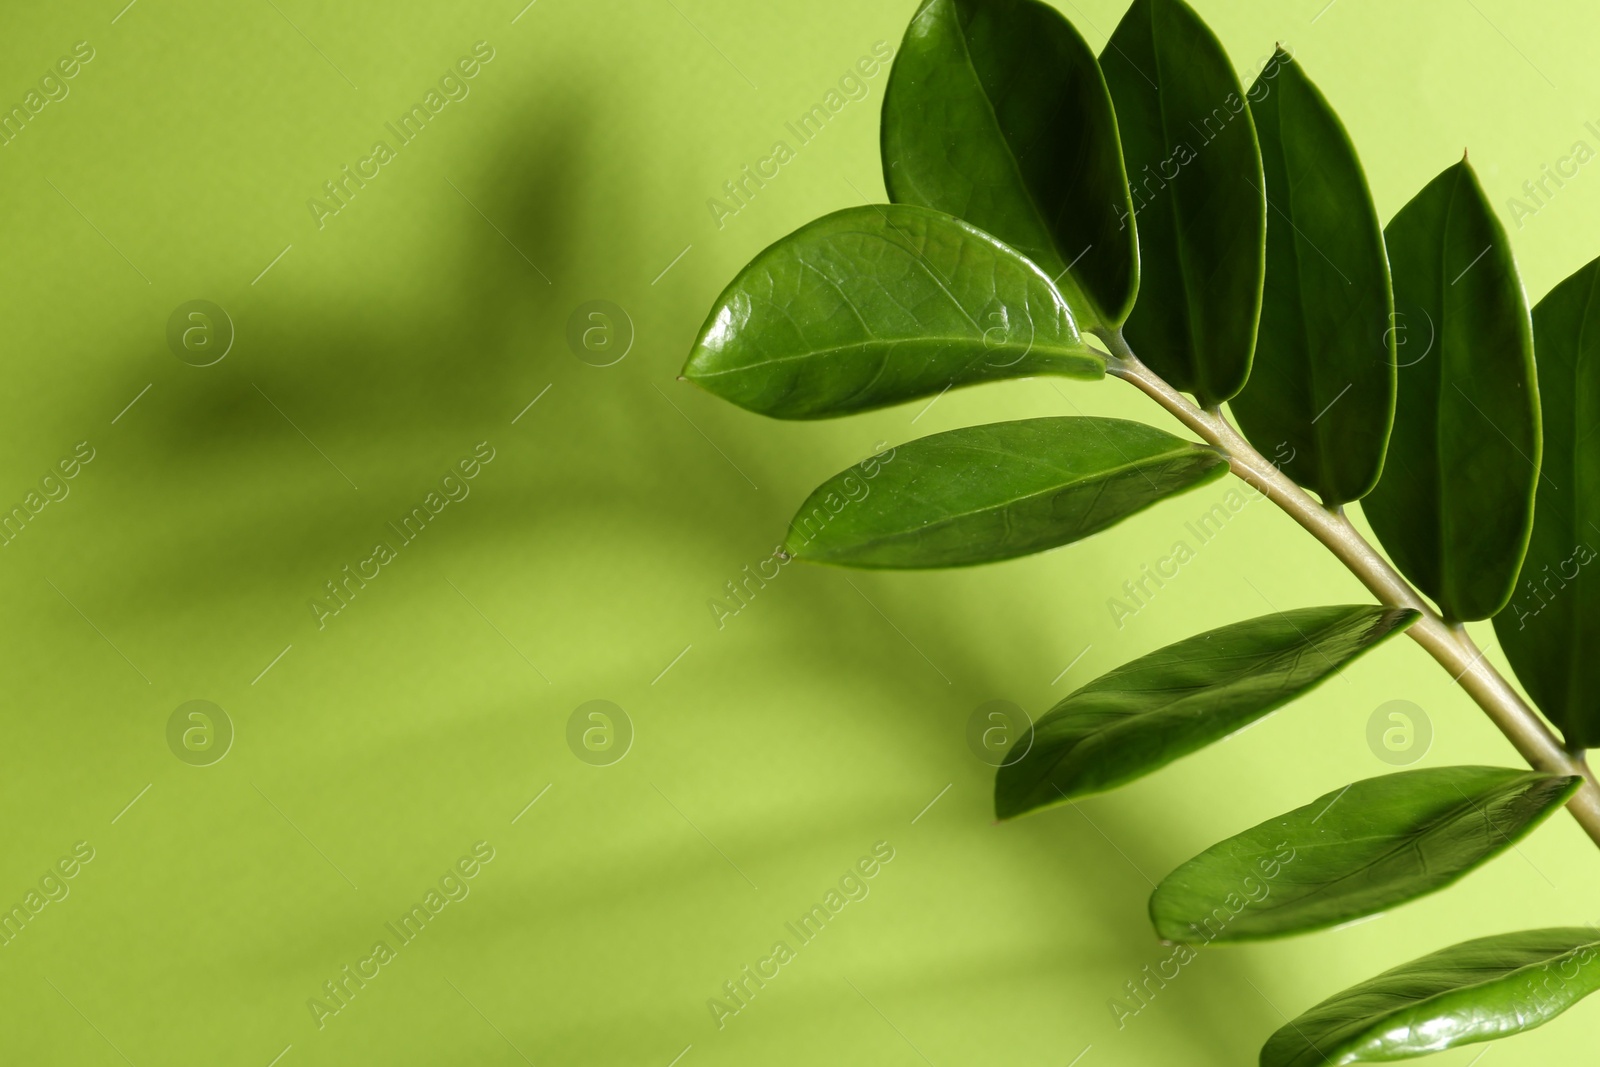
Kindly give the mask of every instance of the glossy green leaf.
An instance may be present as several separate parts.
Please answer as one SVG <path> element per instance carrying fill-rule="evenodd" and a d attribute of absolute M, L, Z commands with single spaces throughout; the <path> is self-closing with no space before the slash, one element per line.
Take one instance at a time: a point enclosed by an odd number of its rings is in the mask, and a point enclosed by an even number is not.
<path fill-rule="evenodd" d="M 792 523 L 785 549 L 792 555 L 812 561 L 864 568 L 934 568 L 977 564 L 1023 556 L 1080 540 L 1165 498 L 1221 476 L 1228 464 L 1218 452 L 1133 421 L 1086 417 L 1054 417 L 962 428 L 914 441 L 876 459 L 874 475 L 853 467 L 824 483 L 806 501 Z"/>
<path fill-rule="evenodd" d="M 1428 1054 L 1462 1045 L 1499 1039 L 1541 1026 L 1600 987 L 1600 930 L 1575 927 L 1525 931 L 1482 938 L 1458 944 L 1401 965 L 1348 989 L 1314 1007 L 1273 1034 L 1260 1053 L 1260 1067 L 1325 1067 L 1360 1062 L 1384 1062 Z"/>
<path fill-rule="evenodd" d="M 1030 256 L 1060 286 L 1082 329 L 1115 328 L 1125 320 L 1138 288 L 1138 249 L 1131 220 L 1132 209 L 1112 105 L 1098 62 L 1089 46 L 1058 12 L 1037 0 L 927 0 L 910 24 L 890 76 L 883 109 L 882 142 L 885 183 L 892 200 L 936 208 L 965 219 Z"/>
<path fill-rule="evenodd" d="M 1600 634 L 1600 567 L 1592 566 L 1600 549 L 1600 386 L 1600 263 L 1597 259 L 1556 287 L 1533 311 L 1544 448 L 1532 536 L 1519 583 L 1507 608 L 1495 617 L 1496 634 L 1517 676 L 1539 709 L 1558 726 L 1569 744 L 1586 748 L 1600 744 L 1600 657 L 1594 653 Z"/>
<path fill-rule="evenodd" d="M 1266 210 L 1262 165 L 1253 121 L 1237 76 L 1215 35 L 1183 0 L 1135 0 L 1102 53 L 1101 63 L 1115 105 L 1137 221 L 1141 276 L 1139 298 L 1123 329 L 1126 338 L 1141 359 L 1175 387 L 1193 393 L 1204 407 L 1213 407 L 1239 393 L 1250 373 L 1262 298 L 1265 255 Z"/>
<path fill-rule="evenodd" d="M 1419 616 L 1415 611 L 1360 605 L 1299 609 L 1236 623 L 1186 639 L 1123 665 L 1066 697 L 1037 722 L 1031 734 L 1016 742 L 1026 753 L 1002 765 L 996 777 L 995 806 L 998 818 L 1009 818 L 1071 798 L 1111 789 L 1162 767 L 1236 731 L 1296 698 L 1391 634 L 1405 629 Z"/>
<path fill-rule="evenodd" d="M 1392 270 L 1398 329 L 1407 331 L 1399 361 L 1397 410 L 1386 463 L 1378 484 L 1362 505 L 1371 526 L 1399 569 L 1454 622 L 1494 616 L 1510 599 L 1530 534 L 1541 453 L 1539 406 L 1529 312 L 1509 243 L 1469 164 L 1464 160 L 1435 178 L 1391 222 L 1385 232 Z"/>
<path fill-rule="evenodd" d="M 1395 402 L 1395 349 L 1389 269 L 1380 225 L 1360 162 L 1341 121 L 1298 64 L 1280 48 L 1248 93 L 1262 152 L 1268 205 L 1266 277 L 1258 341 L 1249 381 L 1230 405 L 1248 439 L 1298 483 L 1332 506 L 1362 498 L 1376 485 L 1383 463 Z"/>
<path fill-rule="evenodd" d="M 795 419 L 830 417 L 937 394 L 953 386 L 1045 374 L 1090 379 L 1103 377 L 1104 361 L 1087 348 L 1062 297 L 1038 267 L 1011 248 L 955 218 L 925 208 L 897 205 L 852 208 L 821 218 L 769 247 L 741 272 L 718 299 L 688 360 L 684 376 L 722 397 L 757 413 Z"/>
<path fill-rule="evenodd" d="M 1150 916 L 1159 936 L 1170 941 L 1247 941 L 1323 929 L 1379 912 L 1445 887 L 1513 845 L 1571 796 L 1583 779 L 1488 767 L 1453 766 L 1397 773 L 1359 781 L 1214 845 L 1164 878 L 1150 899 Z"/>

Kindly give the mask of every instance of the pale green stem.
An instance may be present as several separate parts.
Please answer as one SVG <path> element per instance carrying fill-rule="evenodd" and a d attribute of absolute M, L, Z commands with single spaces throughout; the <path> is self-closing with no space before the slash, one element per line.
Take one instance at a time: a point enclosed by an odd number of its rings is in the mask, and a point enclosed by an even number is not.
<path fill-rule="evenodd" d="M 1580 754 L 1570 753 L 1547 725 L 1485 657 L 1462 627 L 1448 624 L 1338 510 L 1328 510 L 1257 451 L 1219 411 L 1208 413 L 1169 385 L 1139 360 L 1118 332 L 1100 334 L 1115 358 L 1108 362 L 1108 372 L 1136 386 L 1228 458 L 1232 472 L 1264 494 L 1326 546 L 1384 605 L 1414 609 L 1422 615 L 1406 632 L 1451 674 L 1534 769 L 1551 774 L 1583 776 L 1584 783 L 1566 806 L 1596 844 L 1600 844 L 1600 785 Z"/>

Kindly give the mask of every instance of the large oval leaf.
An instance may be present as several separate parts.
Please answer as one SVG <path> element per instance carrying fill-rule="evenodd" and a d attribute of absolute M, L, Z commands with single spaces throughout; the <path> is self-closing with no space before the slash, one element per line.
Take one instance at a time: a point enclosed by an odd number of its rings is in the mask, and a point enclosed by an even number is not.
<path fill-rule="evenodd" d="M 1464 160 L 1439 175 L 1394 217 L 1385 231 L 1393 275 L 1397 325 L 1408 333 L 1399 368 L 1397 410 L 1388 455 L 1380 481 L 1362 506 L 1369 522 L 1400 570 L 1454 622 L 1494 616 L 1510 599 L 1528 541 L 1541 453 L 1539 406 L 1528 307 L 1507 239 L 1469 164 Z"/>
<path fill-rule="evenodd" d="M 1389 269 L 1380 225 L 1359 160 L 1341 121 L 1300 67 L 1281 47 L 1248 92 L 1262 151 L 1268 208 L 1266 279 L 1257 347 L 1249 381 L 1230 404 L 1246 436 L 1296 481 L 1333 507 L 1363 497 L 1376 485 L 1383 463 L 1395 402 L 1395 349 Z"/>
<path fill-rule="evenodd" d="M 1317 930 L 1373 914 L 1447 886 L 1512 845 L 1570 797 L 1583 779 L 1497 768 L 1456 766 L 1402 772 L 1356 782 L 1213 846 L 1167 875 L 1150 898 L 1150 916 L 1159 936 L 1170 941 L 1246 941 Z"/>
<path fill-rule="evenodd" d="M 910 24 L 890 76 L 883 109 L 882 144 L 885 184 L 893 201 L 934 207 L 964 219 L 1026 253 L 1058 283 L 1083 329 L 1117 328 L 1132 308 L 1138 285 L 1138 255 L 1129 190 L 1112 105 L 1100 67 L 1091 49 L 1059 12 L 1036 0 L 927 0 Z"/>
<path fill-rule="evenodd" d="M 999 768 L 994 799 L 997 817 L 1009 818 L 1078 796 L 1107 790 L 1153 771 L 1222 738 L 1298 697 L 1384 638 L 1409 626 L 1419 615 L 1415 611 L 1374 606 L 1335 606 L 1300 609 L 1237 623 L 1197 635 L 1134 660 L 1074 692 L 1052 708 L 1018 744 L 1026 754 Z"/>
<path fill-rule="evenodd" d="M 1252 118 L 1236 74 L 1216 37 L 1184 0 L 1135 0 L 1102 53 L 1101 63 L 1115 106 L 1136 211 L 1141 273 L 1139 298 L 1123 330 L 1141 359 L 1177 388 L 1193 393 L 1203 406 L 1211 408 L 1236 395 L 1249 377 L 1261 305 L 1265 254 L 1266 209 L 1262 165 Z"/>
<path fill-rule="evenodd" d="M 1096 380 L 1104 375 L 1104 361 L 1087 348 L 1062 297 L 1039 268 L 1011 248 L 954 217 L 920 207 L 897 205 L 852 208 L 817 220 L 766 249 L 741 272 L 718 299 L 687 362 L 685 377 L 751 411 L 783 418 L 819 418 L 886 406 L 976 382 L 1049 374 Z"/>
<path fill-rule="evenodd" d="M 1600 263 L 1597 259 L 1566 280 L 1541 301 L 1533 314 L 1544 447 L 1532 535 L 1518 586 L 1507 608 L 1495 617 L 1495 630 L 1512 667 L 1539 709 L 1559 727 L 1569 745 L 1586 748 L 1600 744 L 1600 657 L 1594 653 L 1600 632 L 1600 567 L 1591 566 L 1600 550 L 1600 376 Z"/>
<path fill-rule="evenodd" d="M 1165 498 L 1221 476 L 1228 464 L 1220 453 L 1133 421 L 1084 417 L 1054 417 L 962 428 L 917 440 L 895 450 L 891 459 L 881 459 L 872 479 L 851 468 L 818 487 L 793 520 L 785 549 L 792 555 L 813 561 L 865 568 L 933 568 L 977 564 L 1027 555 L 1085 538 Z"/>
<path fill-rule="evenodd" d="M 1554 928 L 1498 935 L 1461 943 L 1401 965 L 1337 994 L 1285 1025 L 1268 1040 L 1260 1055 L 1260 1067 L 1311 1067 L 1397 1060 L 1510 1036 L 1542 1025 L 1600 987 L 1600 933 L 1591 928 Z"/>

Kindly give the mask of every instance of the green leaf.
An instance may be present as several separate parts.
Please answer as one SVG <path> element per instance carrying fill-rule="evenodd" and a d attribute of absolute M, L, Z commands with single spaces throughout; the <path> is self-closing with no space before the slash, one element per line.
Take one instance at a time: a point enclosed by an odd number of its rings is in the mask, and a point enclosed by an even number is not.
<path fill-rule="evenodd" d="M 1178 642 L 1126 664 L 1069 695 L 1048 712 L 1017 745 L 1027 747 L 1024 755 L 998 769 L 994 801 L 998 818 L 1010 818 L 1075 797 L 1108 790 L 1156 770 L 1234 732 L 1295 699 L 1384 638 L 1409 626 L 1420 615 L 1412 610 L 1360 605 L 1300 609 L 1232 624 Z"/>
<path fill-rule="evenodd" d="M 1337 994 L 1284 1026 L 1271 1037 L 1260 1054 L 1260 1067 L 1312 1067 L 1403 1059 L 1517 1034 L 1542 1025 L 1600 987 L 1600 934 L 1592 927 L 1533 930 L 1492 936 L 1461 943 L 1401 965 Z"/>
<path fill-rule="evenodd" d="M 1397 773 L 1358 781 L 1213 846 L 1167 875 L 1150 898 L 1150 914 L 1157 933 L 1165 940 L 1248 941 L 1323 929 L 1378 912 L 1445 887 L 1512 846 L 1574 793 L 1583 779 L 1488 767 L 1457 766 Z"/>
<path fill-rule="evenodd" d="M 910 24 L 889 78 L 883 111 L 882 144 L 885 183 L 892 200 L 936 208 L 964 219 L 1029 255 L 1060 286 L 1082 329 L 1120 327 L 1136 298 L 1139 268 L 1130 197 L 1112 104 L 1098 63 L 1090 47 L 1056 10 L 1034 0 L 927 0 Z"/>
<path fill-rule="evenodd" d="M 1039 268 L 1012 249 L 960 220 L 928 209 L 903 205 L 854 207 L 817 220 L 767 248 L 741 272 L 718 299 L 687 362 L 686 378 L 751 411 L 781 418 L 804 419 L 841 415 L 937 394 L 953 386 L 1045 374 L 1095 380 L 1104 376 L 1104 361 L 1084 344 L 1066 303 Z"/>
<path fill-rule="evenodd" d="M 1101 62 L 1115 106 L 1136 211 L 1141 273 L 1139 299 L 1123 330 L 1139 357 L 1176 388 L 1193 393 L 1204 407 L 1212 408 L 1239 393 L 1250 373 L 1262 300 L 1266 221 L 1262 165 L 1254 125 L 1240 84 L 1219 41 L 1184 0 L 1135 0 L 1102 53 Z"/>
<path fill-rule="evenodd" d="M 1108 527 L 1161 500 L 1221 476 L 1228 464 L 1218 452 L 1135 422 L 1106 418 L 1054 417 L 963 428 L 923 438 L 876 459 L 873 476 L 853 467 L 824 483 L 806 501 L 792 523 L 786 549 L 791 555 L 818 562 L 865 568 L 931 568 L 969 565 L 1020 557 L 1076 541 Z"/>
<path fill-rule="evenodd" d="M 1333 507 L 1360 498 L 1372 490 L 1381 473 L 1395 405 L 1395 348 L 1390 277 L 1381 228 L 1356 151 L 1333 109 L 1295 61 L 1281 47 L 1248 92 L 1263 156 L 1268 212 L 1265 291 L 1255 358 L 1247 385 L 1230 403 L 1244 433 L 1259 450 L 1275 458 L 1285 473 Z"/>
<path fill-rule="evenodd" d="M 1541 454 L 1539 403 L 1530 320 L 1524 294 L 1507 239 L 1469 164 L 1463 160 L 1434 179 L 1393 219 L 1385 231 L 1393 275 L 1397 326 L 1408 331 L 1399 368 L 1397 409 L 1388 455 L 1379 483 L 1362 505 L 1370 524 L 1400 570 L 1454 622 L 1494 616 L 1510 599 L 1529 537 Z"/>
<path fill-rule="evenodd" d="M 1494 617 L 1496 634 L 1519 679 L 1540 710 L 1560 728 L 1569 745 L 1587 748 L 1600 743 L 1600 657 L 1594 654 L 1595 635 L 1600 633 L 1600 570 L 1590 566 L 1600 548 L 1600 366 L 1600 263 L 1599 259 L 1576 272 L 1543 299 L 1533 313 L 1544 450 L 1532 534 L 1519 585 L 1507 609 Z"/>

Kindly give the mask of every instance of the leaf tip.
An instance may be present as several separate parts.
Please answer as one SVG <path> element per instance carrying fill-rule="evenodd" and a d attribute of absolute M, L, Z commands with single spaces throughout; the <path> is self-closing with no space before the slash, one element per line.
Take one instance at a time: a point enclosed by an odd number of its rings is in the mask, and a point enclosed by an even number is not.
<path fill-rule="evenodd" d="M 994 817 L 994 826 L 1012 821 L 1031 810 L 1024 798 L 1017 796 L 1014 784 L 1010 789 L 1004 776 L 1012 765 L 1001 764 L 996 776 L 993 803 Z"/>
<path fill-rule="evenodd" d="M 703 365 L 705 358 L 705 351 L 702 345 L 697 343 L 691 351 L 678 376 L 679 381 L 696 381 L 697 370 Z"/>
<path fill-rule="evenodd" d="M 1193 930 L 1189 928 L 1193 924 L 1182 924 L 1182 929 L 1176 920 L 1156 914 L 1156 897 L 1160 892 L 1159 886 L 1150 901 L 1150 922 L 1159 942 L 1164 946 L 1172 946 L 1183 943 L 1185 936 L 1192 934 Z"/>
<path fill-rule="evenodd" d="M 801 541 L 805 536 L 801 528 L 796 525 L 805 514 L 804 509 L 792 522 L 782 543 L 775 548 L 774 556 L 783 566 L 796 561 L 815 562 L 834 562 L 828 558 L 825 546 L 817 546 L 816 541 L 821 533 Z"/>

